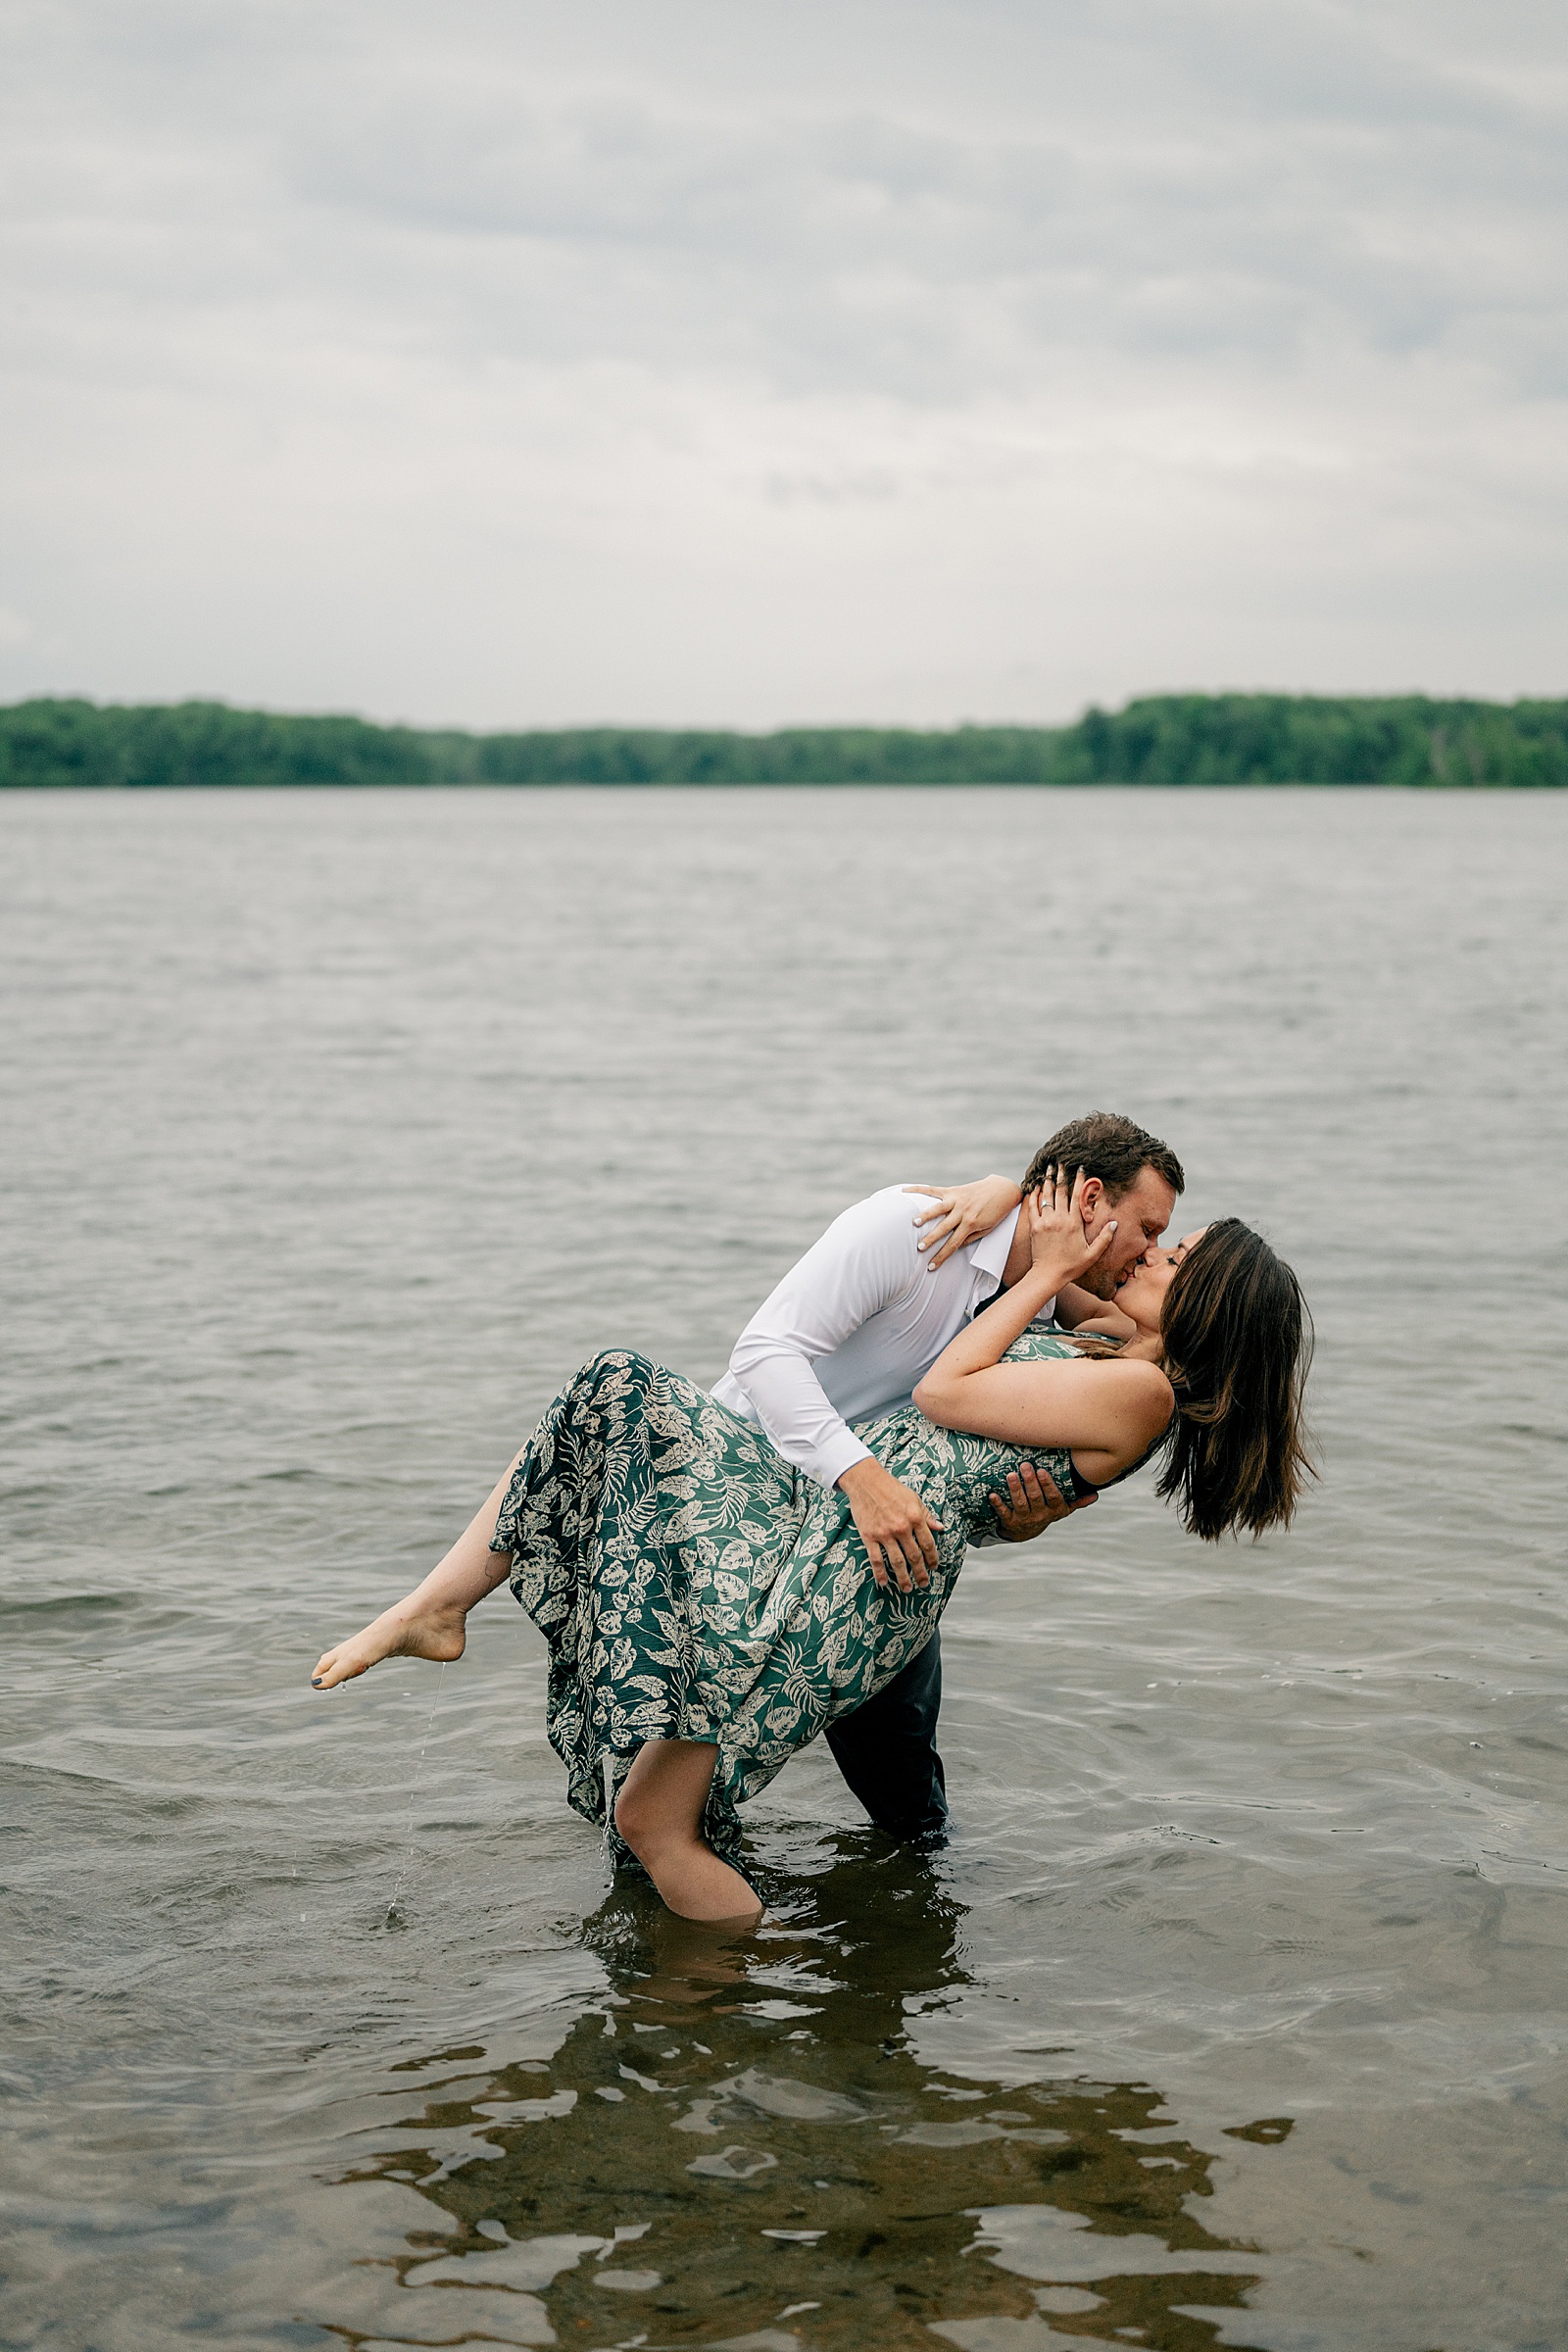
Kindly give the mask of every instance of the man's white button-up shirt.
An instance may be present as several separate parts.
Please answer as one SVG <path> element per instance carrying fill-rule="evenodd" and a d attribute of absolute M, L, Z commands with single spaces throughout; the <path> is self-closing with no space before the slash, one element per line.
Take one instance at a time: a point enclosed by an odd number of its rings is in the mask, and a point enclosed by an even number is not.
<path fill-rule="evenodd" d="M 784 1457 L 828 1488 L 870 1451 L 848 1426 L 850 1421 L 892 1412 L 910 1402 L 914 1387 L 953 1338 L 997 1292 L 1014 1237 L 1018 1210 L 934 1270 L 919 1250 L 915 1218 L 928 1203 L 899 1187 L 886 1188 L 845 1211 L 779 1284 L 739 1337 L 726 1373 L 711 1391 L 717 1400 L 760 1426 Z"/>

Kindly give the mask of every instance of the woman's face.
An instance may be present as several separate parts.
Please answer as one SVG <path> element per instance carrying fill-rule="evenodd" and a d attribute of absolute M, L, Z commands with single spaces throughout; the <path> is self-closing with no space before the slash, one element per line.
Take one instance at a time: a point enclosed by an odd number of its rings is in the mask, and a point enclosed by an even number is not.
<path fill-rule="evenodd" d="M 1114 1294 L 1114 1303 L 1135 1320 L 1142 1330 L 1158 1331 L 1167 1291 L 1177 1270 L 1207 1229 L 1202 1227 L 1187 1235 L 1172 1247 L 1157 1246 L 1150 1249 L 1131 1267 Z"/>

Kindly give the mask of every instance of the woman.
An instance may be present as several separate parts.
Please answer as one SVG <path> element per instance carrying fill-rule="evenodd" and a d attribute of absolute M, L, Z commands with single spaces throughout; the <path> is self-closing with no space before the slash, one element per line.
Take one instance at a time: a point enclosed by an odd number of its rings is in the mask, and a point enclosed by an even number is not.
<path fill-rule="evenodd" d="M 1106 1318 L 1132 1337 L 1031 1333 L 1032 1319 L 1108 1248 L 1113 1223 L 1086 1248 L 1077 1181 L 1056 1170 L 1027 1205 L 1033 1266 L 947 1348 L 905 1409 L 858 1431 L 873 1454 L 924 1499 L 939 1536 L 938 1564 L 908 1592 L 872 1585 L 846 1498 L 794 1470 L 758 1430 L 680 1376 L 622 1350 L 600 1354 L 568 1383 L 457 1544 L 416 1592 L 317 1664 L 316 1688 L 339 1686 L 391 1654 L 450 1660 L 463 1652 L 466 1612 L 507 1576 L 549 1644 L 548 1727 L 577 1811 L 606 1826 L 612 1852 L 635 1854 L 673 1912 L 692 1919 L 740 1920 L 761 1907 L 732 1860 L 740 1838 L 735 1806 L 768 1783 L 793 1751 L 888 1683 L 930 1637 L 956 1580 L 969 1539 L 990 1523 L 989 1494 L 1031 1454 L 1041 1455 L 1068 1499 L 1116 1481 L 1167 1443 L 1161 1486 L 1200 1537 L 1289 1524 L 1307 1468 L 1299 1428 L 1308 1329 L 1297 1279 L 1250 1229 L 1230 1219 L 1139 1261 Z"/>

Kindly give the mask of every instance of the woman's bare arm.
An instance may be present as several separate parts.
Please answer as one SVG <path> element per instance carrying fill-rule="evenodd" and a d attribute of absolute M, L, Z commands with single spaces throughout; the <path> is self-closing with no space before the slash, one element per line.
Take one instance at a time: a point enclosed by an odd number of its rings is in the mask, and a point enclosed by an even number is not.
<path fill-rule="evenodd" d="M 914 1401 L 938 1424 L 1023 1446 L 1067 1448 L 1090 1481 L 1101 1485 L 1135 1463 L 1167 1426 L 1173 1402 L 1170 1385 L 1158 1368 L 1145 1361 L 1078 1359 L 989 1366 L 964 1373 L 945 1374 L 941 1358 L 914 1392 Z"/>
<path fill-rule="evenodd" d="M 1026 1202 L 1033 1262 L 1029 1271 L 952 1342 L 914 1391 L 914 1401 L 939 1424 L 1018 1445 L 1066 1447 L 1085 1457 L 1079 1466 L 1097 1483 L 1131 1465 L 1168 1422 L 1172 1400 L 1169 1383 L 1152 1362 L 1080 1359 L 1004 1366 L 1000 1359 L 1054 1293 L 1084 1272 L 1108 1246 L 1113 1224 L 1086 1248 L 1077 1181 L 1071 1189 L 1055 1176 Z"/>
<path fill-rule="evenodd" d="M 940 1373 L 946 1381 L 994 1366 L 1058 1291 L 1089 1269 L 1104 1252 L 1114 1236 L 1117 1221 L 1111 1219 L 1093 1244 L 1086 1243 L 1081 1203 L 1082 1173 L 1071 1187 L 1049 1171 L 1044 1185 L 1022 1204 L 1031 1248 L 1032 1266 L 1010 1289 L 1002 1290 L 988 1307 L 952 1341 L 925 1378 L 928 1383 Z"/>

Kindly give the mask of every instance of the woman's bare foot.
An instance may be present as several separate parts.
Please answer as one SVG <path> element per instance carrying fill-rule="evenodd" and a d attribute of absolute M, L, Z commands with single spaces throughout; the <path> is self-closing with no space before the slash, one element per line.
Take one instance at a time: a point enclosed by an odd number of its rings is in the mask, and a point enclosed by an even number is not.
<path fill-rule="evenodd" d="M 324 1652 L 312 1673 L 313 1688 L 332 1688 L 358 1676 L 388 1657 L 402 1655 L 445 1662 L 461 1657 L 466 1644 L 466 1611 L 460 1608 L 416 1607 L 412 1598 L 391 1607 L 359 1634 Z"/>

